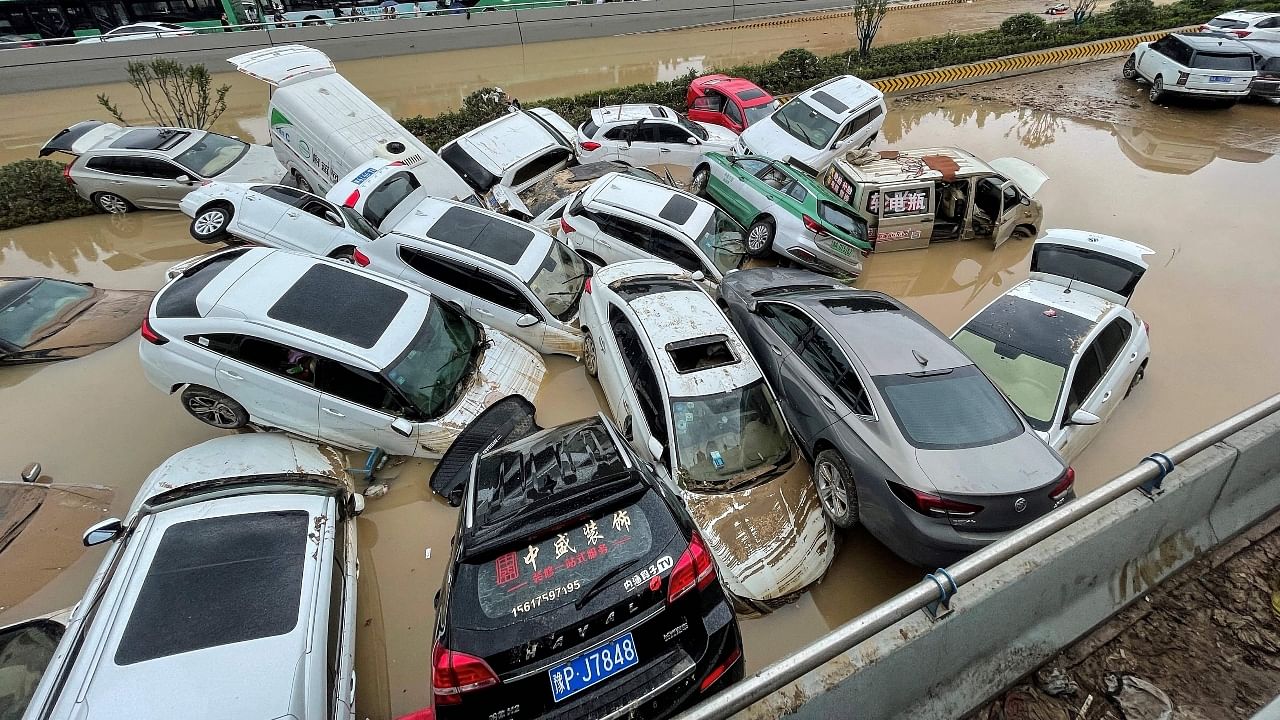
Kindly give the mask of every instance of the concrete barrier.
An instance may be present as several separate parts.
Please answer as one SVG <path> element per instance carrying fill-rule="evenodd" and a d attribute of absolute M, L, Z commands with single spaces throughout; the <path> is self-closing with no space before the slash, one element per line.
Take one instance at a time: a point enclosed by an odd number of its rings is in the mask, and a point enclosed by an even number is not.
<path fill-rule="evenodd" d="M 958 718 L 982 704 L 1199 556 L 1280 508 L 1280 415 L 1270 415 L 1187 459 L 1164 480 L 1163 491 L 1154 500 L 1132 491 L 964 585 L 951 602 L 951 614 L 935 622 L 919 611 L 750 707 L 740 718 Z"/>

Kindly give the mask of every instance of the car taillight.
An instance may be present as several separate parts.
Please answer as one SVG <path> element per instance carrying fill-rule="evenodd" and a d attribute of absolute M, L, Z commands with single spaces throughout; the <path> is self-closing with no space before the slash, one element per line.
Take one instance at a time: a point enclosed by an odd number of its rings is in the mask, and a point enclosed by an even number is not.
<path fill-rule="evenodd" d="M 1230 32 L 1232 32 L 1236 37 L 1241 38 L 1246 38 L 1251 34 L 1251 30 L 1234 30 Z"/>
<path fill-rule="evenodd" d="M 591 294 L 592 290 L 592 280 L 591 276 L 585 277 L 584 286 L 584 292 L 587 294 Z"/>
<path fill-rule="evenodd" d="M 366 267 L 370 264 L 370 260 L 367 255 L 366 255 L 358 249 L 354 249 L 352 255 L 353 260 L 355 264 L 361 267 Z"/>
<path fill-rule="evenodd" d="M 168 339 L 156 332 L 151 326 L 149 322 L 149 318 L 144 318 L 141 324 L 140 332 L 143 339 L 152 344 L 157 345 L 162 345 L 167 343 Z"/>
<path fill-rule="evenodd" d="M 452 651 L 437 644 L 433 651 L 433 692 L 436 704 L 440 705 L 460 703 L 462 694 L 494 685 L 499 683 L 498 677 L 484 660 L 465 653 Z"/>
<path fill-rule="evenodd" d="M 1185 72 L 1179 71 L 1179 75 L 1176 84 L 1179 86 L 1185 86 L 1189 78 L 1189 73 Z"/>
<path fill-rule="evenodd" d="M 922 514 L 934 517 L 970 517 L 983 510 L 982 506 L 953 500 L 918 490 L 900 484 L 889 482 L 890 488 L 897 497 L 906 504 Z"/>
<path fill-rule="evenodd" d="M 672 603 L 696 586 L 701 591 L 715 581 L 716 575 L 714 563 L 700 535 L 695 531 L 690 541 L 689 547 L 680 557 L 670 575 L 667 600 L 668 604 Z"/>
<path fill-rule="evenodd" d="M 828 230 L 814 219 L 807 215 L 802 215 L 802 220 L 806 229 L 820 235 L 825 235 L 830 234 Z"/>
<path fill-rule="evenodd" d="M 434 708 L 429 707 L 416 710 L 404 715 L 397 717 L 396 720 L 434 720 Z"/>
<path fill-rule="evenodd" d="M 352 191 L 352 192 L 344 202 L 343 205 L 348 208 L 354 208 L 360 197 L 360 191 L 357 189 Z"/>
<path fill-rule="evenodd" d="M 566 217 L 562 215 L 560 219 L 560 223 L 561 231 L 565 233 L 570 233 L 574 232 L 574 228 L 567 222 Z"/>
<path fill-rule="evenodd" d="M 581 149 L 587 151 L 593 151 L 600 148 L 602 144 L 592 141 L 584 141 L 580 143 Z"/>
<path fill-rule="evenodd" d="M 65 183 L 69 186 L 73 186 L 76 184 L 71 174 L 71 171 L 74 161 L 66 165 L 63 170 L 63 176 Z"/>
<path fill-rule="evenodd" d="M 716 682 L 728 670 L 741 658 L 741 648 L 735 648 L 728 658 L 714 669 L 700 684 L 700 691 L 704 692 Z"/>
<path fill-rule="evenodd" d="M 1056 500 L 1071 489 L 1074 483 L 1075 477 L 1075 473 L 1073 467 L 1068 467 L 1059 480 L 1049 492 L 1050 499 Z"/>

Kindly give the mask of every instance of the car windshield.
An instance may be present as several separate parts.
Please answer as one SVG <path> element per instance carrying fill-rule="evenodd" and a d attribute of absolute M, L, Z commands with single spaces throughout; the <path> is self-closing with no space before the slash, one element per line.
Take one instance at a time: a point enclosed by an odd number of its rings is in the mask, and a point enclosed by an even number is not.
<path fill-rule="evenodd" d="M 777 404 L 762 378 L 747 386 L 716 395 L 697 397 L 672 398 L 672 413 L 678 478 L 683 487 L 693 490 L 727 491 L 743 487 L 770 476 L 769 472 L 791 458 L 791 442 Z"/>
<path fill-rule="evenodd" d="M 824 149 L 839 127 L 837 122 L 826 117 L 800 99 L 795 99 L 784 105 L 773 117 L 774 121 L 791 135 L 813 148 Z"/>
<path fill-rule="evenodd" d="M 478 324 L 445 304 L 433 299 L 423 326 L 402 356 L 386 370 L 386 375 L 427 418 L 436 418 L 456 404 L 483 349 L 483 334 Z"/>
<path fill-rule="evenodd" d="M 212 133 L 206 133 L 195 145 L 178 155 L 175 160 L 178 164 L 201 177 L 215 177 L 229 168 L 248 151 L 248 144 L 232 138 Z"/>
<path fill-rule="evenodd" d="M 923 449 L 955 449 L 986 446 L 1016 437 L 1024 427 L 1010 406 L 977 367 L 971 365 L 938 372 L 875 376 L 874 380 L 905 438 L 915 447 Z"/>
<path fill-rule="evenodd" d="M 1224 29 L 1239 29 L 1247 27 L 1249 24 L 1243 21 L 1229 19 L 1220 17 L 1210 20 L 1207 24 L 1212 27 Z"/>
<path fill-rule="evenodd" d="M 0 340 L 23 349 L 43 337 L 49 325 L 70 307 L 92 296 L 93 289 L 80 285 L 36 278 L 0 280 Z"/>
<path fill-rule="evenodd" d="M 953 340 L 1024 414 L 1032 427 L 1040 431 L 1049 431 L 1067 371 L 1065 367 L 1010 346 L 1000 346 L 992 340 L 964 328 Z"/>
<path fill-rule="evenodd" d="M 380 234 L 375 227 L 368 222 L 364 217 L 350 208 L 345 206 L 340 206 L 340 210 L 349 227 L 363 236 L 371 240 L 375 240 L 379 238 Z"/>
<path fill-rule="evenodd" d="M 781 104 L 776 100 L 769 103 L 746 108 L 744 110 L 748 126 L 756 123 L 766 118 L 776 110 Z"/>
<path fill-rule="evenodd" d="M 743 241 L 745 231 L 732 217 L 717 208 L 695 243 L 712 262 L 722 275 L 737 268 L 743 263 L 746 257 Z"/>
<path fill-rule="evenodd" d="M 708 139 L 709 135 L 708 131 L 698 123 L 691 122 L 686 118 L 682 116 L 677 116 L 677 122 L 696 137 L 702 140 Z"/>
<path fill-rule="evenodd" d="M 576 314 L 579 299 L 586 281 L 586 266 L 580 257 L 561 242 L 553 241 L 539 268 L 527 285 L 535 295 L 556 318 L 562 321 L 568 320 Z"/>
<path fill-rule="evenodd" d="M 1200 69 L 1231 71 L 1248 71 L 1254 69 L 1254 60 L 1251 54 L 1234 54 L 1197 52 L 1192 61 L 1191 66 Z"/>
<path fill-rule="evenodd" d="M 867 240 L 867 227 L 865 221 L 855 215 L 851 212 L 834 204 L 825 202 L 818 202 L 818 210 L 820 218 L 831 226 L 849 235 L 858 240 Z"/>
<path fill-rule="evenodd" d="M 440 157 L 461 176 L 476 191 L 481 193 L 486 192 L 499 182 L 500 178 L 486 169 L 457 143 L 453 143 L 441 150 Z"/>

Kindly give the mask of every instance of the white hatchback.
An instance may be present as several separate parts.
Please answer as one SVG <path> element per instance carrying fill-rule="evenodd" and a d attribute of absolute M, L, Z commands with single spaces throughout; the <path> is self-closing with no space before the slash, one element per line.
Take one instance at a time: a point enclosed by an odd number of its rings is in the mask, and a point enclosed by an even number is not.
<path fill-rule="evenodd" d="M 580 126 L 577 131 L 579 158 L 583 164 L 609 160 L 620 161 L 632 166 L 643 167 L 661 164 L 671 164 L 692 167 L 706 151 L 728 152 L 738 140 L 738 135 L 727 129 L 716 125 L 691 121 L 665 105 L 629 104 L 598 108 L 591 111 L 591 119 Z"/>
<path fill-rule="evenodd" d="M 1244 11 L 1233 11 L 1219 15 L 1199 27 L 1200 32 L 1227 34 L 1241 39 L 1260 40 L 1280 40 L 1280 13 L 1274 12 Z"/>
<path fill-rule="evenodd" d="M 852 75 L 844 75 L 825 81 L 797 95 L 766 118 L 750 125 L 742 134 L 734 152 L 743 155 L 761 155 L 780 161 L 797 160 L 819 172 L 823 171 L 842 153 L 872 144 L 883 124 L 886 109 L 883 94 L 872 85 Z"/>
<path fill-rule="evenodd" d="M 1030 278 L 1002 294 L 961 327 L 952 339 L 1024 414 L 1033 428 L 1068 462 L 1081 453 L 1122 401 L 1143 379 L 1150 353 L 1149 328 L 1127 305 L 1148 264 L 1142 258 L 1154 252 L 1149 248 L 1123 239 L 1078 230 L 1050 229 L 1033 247 Z"/>
<path fill-rule="evenodd" d="M 648 260 L 619 263 L 599 270 L 591 280 L 581 306 L 586 371 L 598 379 L 612 413 L 626 439 L 682 499 L 716 559 L 730 592 L 755 610 L 768 611 L 788 601 L 824 575 L 835 554 L 834 532 L 818 500 L 816 490 L 774 395 L 743 341 L 713 300 L 680 267 L 668 262 Z"/>
<path fill-rule="evenodd" d="M 355 451 L 379 448 L 392 455 L 438 457 L 465 426 L 492 403 L 515 394 L 532 400 L 546 370 L 536 352 L 502 332 L 487 330 L 454 307 L 416 287 L 328 259 L 265 248 L 237 248 L 190 261 L 157 295 L 142 329 L 139 349 L 144 373 L 152 385 L 168 393 L 181 392 L 182 405 L 194 417 L 217 428 L 236 429 L 251 424 L 272 427 Z"/>

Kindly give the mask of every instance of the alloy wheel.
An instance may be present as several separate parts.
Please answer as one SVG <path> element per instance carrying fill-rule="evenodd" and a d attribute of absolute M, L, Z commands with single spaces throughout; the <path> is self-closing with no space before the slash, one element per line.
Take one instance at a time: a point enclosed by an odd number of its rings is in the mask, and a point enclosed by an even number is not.
<path fill-rule="evenodd" d="M 700 168 L 694 175 L 691 182 L 693 193 L 700 195 L 705 194 L 709 180 L 709 172 L 704 168 Z"/>
<path fill-rule="evenodd" d="M 111 193 L 104 193 L 97 196 L 97 203 L 99 207 L 107 213 L 116 214 L 123 214 L 128 212 L 129 208 L 129 203 L 119 196 Z"/>
<path fill-rule="evenodd" d="M 819 462 L 815 472 L 815 479 L 820 500 L 831 517 L 843 517 L 849 513 L 849 500 L 847 491 L 838 471 L 831 462 Z"/>
<path fill-rule="evenodd" d="M 749 231 L 747 241 L 748 249 L 753 253 L 758 253 L 763 252 L 768 245 L 770 233 L 768 227 L 762 224 L 759 224 L 752 227 Z"/>
<path fill-rule="evenodd" d="M 194 230 L 198 233 L 204 236 L 212 236 L 221 233 L 228 219 L 224 210 L 215 208 L 208 210 L 197 217 L 194 222 Z"/>
<path fill-rule="evenodd" d="M 228 429 L 238 427 L 238 419 L 235 411 L 222 400 L 204 395 L 192 395 L 187 398 L 187 406 L 190 412 L 202 421 L 214 426 Z"/>
<path fill-rule="evenodd" d="M 593 339 L 589 333 L 585 333 L 583 340 L 583 362 L 585 370 L 589 376 L 596 377 L 598 372 L 598 361 Z"/>

